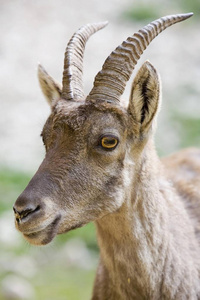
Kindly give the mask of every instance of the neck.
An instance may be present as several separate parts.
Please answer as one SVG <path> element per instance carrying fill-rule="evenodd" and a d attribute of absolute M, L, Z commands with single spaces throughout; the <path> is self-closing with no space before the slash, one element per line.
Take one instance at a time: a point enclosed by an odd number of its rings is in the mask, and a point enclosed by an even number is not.
<path fill-rule="evenodd" d="M 144 299 L 144 297 L 155 299 L 161 295 L 161 289 L 166 290 L 166 295 L 171 297 L 170 292 L 170 286 L 173 285 L 176 278 L 176 268 L 179 267 L 177 277 L 180 277 L 180 272 L 184 277 L 188 267 L 185 260 L 181 261 L 182 270 L 180 270 L 180 255 L 181 250 L 185 256 L 183 245 L 188 243 L 185 240 L 186 236 L 180 235 L 181 226 L 176 224 L 178 215 L 192 231 L 188 222 L 186 213 L 167 182 L 161 173 L 161 167 L 156 156 L 151 164 L 153 154 L 151 152 L 151 158 L 145 157 L 140 165 L 140 169 L 138 177 L 133 180 L 131 192 L 126 195 L 124 203 L 120 209 L 116 212 L 106 216 L 96 222 L 98 239 L 101 255 L 101 267 L 110 285 L 105 288 L 110 289 L 114 288 L 115 299 Z M 169 265 L 174 275 L 170 274 L 167 280 L 163 277 Z M 173 290 L 179 290 L 180 278 Z M 182 245 L 181 238 L 185 239 Z M 185 250 L 188 251 L 187 245 L 185 245 Z M 175 225 L 177 229 L 175 232 L 174 227 Z M 176 200 L 175 205 L 172 201 Z"/>

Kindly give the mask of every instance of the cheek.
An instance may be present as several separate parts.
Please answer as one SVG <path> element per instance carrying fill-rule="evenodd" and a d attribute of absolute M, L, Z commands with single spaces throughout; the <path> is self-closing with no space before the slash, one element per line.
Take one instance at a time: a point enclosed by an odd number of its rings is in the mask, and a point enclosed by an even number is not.
<path fill-rule="evenodd" d="M 101 183 L 101 186 L 98 187 L 99 194 L 94 194 L 94 198 L 89 201 L 89 206 L 96 208 L 99 213 L 99 217 L 101 217 L 106 214 L 109 213 L 113 212 L 120 208 L 122 204 L 124 201 L 124 191 L 123 193 L 124 188 L 123 179 L 118 174 L 107 177 L 104 177 L 104 181 L 103 179 Z M 119 171 L 119 174 L 121 174 L 121 171 Z"/>
<path fill-rule="evenodd" d="M 115 211 L 121 206 L 124 200 L 124 191 L 125 185 L 123 175 L 123 162 L 114 163 L 116 164 L 111 164 L 106 167 L 89 164 L 79 164 L 75 165 L 67 171 L 63 177 L 62 190 L 59 191 L 58 199 L 59 199 L 58 204 L 66 217 L 70 216 L 78 221 L 77 219 L 90 221 L 108 213 Z"/>
<path fill-rule="evenodd" d="M 123 162 L 122 164 L 120 161 L 116 167 L 111 170 L 109 175 L 105 176 L 106 180 L 102 183 L 101 189 L 101 193 L 98 199 L 98 206 L 100 202 L 101 203 L 105 213 L 113 212 L 120 208 L 125 200 L 126 197 L 129 197 L 131 192 L 132 188 L 131 188 L 134 176 L 134 163 L 128 159 L 126 157 Z"/>

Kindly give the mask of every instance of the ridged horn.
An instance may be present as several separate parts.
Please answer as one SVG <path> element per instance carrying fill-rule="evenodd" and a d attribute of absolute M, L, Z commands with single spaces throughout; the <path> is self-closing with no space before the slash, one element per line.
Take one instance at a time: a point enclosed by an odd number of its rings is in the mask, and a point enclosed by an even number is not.
<path fill-rule="evenodd" d="M 63 85 L 62 94 L 62 98 L 68 100 L 78 100 L 83 99 L 84 95 L 83 88 L 83 59 L 85 47 L 87 41 L 92 34 L 101 29 L 105 27 L 109 23 L 107 22 L 88 24 L 82 27 L 76 32 L 74 34 L 70 40 L 68 44 L 65 52 L 64 63 L 63 80 L 62 81 Z"/>
<path fill-rule="evenodd" d="M 176 23 L 184 20 L 192 16 L 194 13 L 183 14 L 171 15 L 160 18 L 152 22 L 138 31 L 137 33 L 130 37 L 114 50 L 108 57 L 103 65 L 102 69 L 96 76 L 94 81 L 94 85 L 90 93 L 87 98 L 87 101 L 93 100 L 96 101 L 105 101 L 118 103 L 120 100 L 120 98 L 124 91 L 126 83 L 129 80 L 132 73 L 137 62 L 144 51 L 151 42 L 157 35 L 170 26 Z"/>

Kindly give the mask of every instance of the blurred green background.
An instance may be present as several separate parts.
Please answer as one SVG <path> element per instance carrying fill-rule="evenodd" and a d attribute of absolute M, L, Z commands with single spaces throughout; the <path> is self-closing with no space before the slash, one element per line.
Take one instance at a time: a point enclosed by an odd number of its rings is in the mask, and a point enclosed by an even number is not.
<path fill-rule="evenodd" d="M 44 247 L 33 247 L 24 241 L 20 234 L 15 230 L 12 209 L 14 201 L 23 190 L 34 173 L 43 157 L 43 150 L 37 148 L 32 152 L 35 144 L 40 145 L 38 128 L 42 129 L 42 124 L 48 114 L 45 104 L 41 103 L 42 118 L 38 107 L 40 101 L 34 102 L 40 92 L 35 93 L 37 82 L 32 80 L 33 67 L 30 71 L 29 58 L 24 52 L 23 59 L 19 59 L 20 51 L 30 51 L 33 62 L 37 61 L 39 55 L 36 50 L 32 53 L 30 49 L 37 49 L 37 44 L 41 44 L 40 49 L 41 56 L 52 69 L 54 73 L 61 73 L 61 68 L 56 70 L 61 63 L 65 42 L 62 36 L 66 27 L 70 27 L 69 35 L 81 25 L 91 21 L 96 21 L 108 19 L 113 22 L 114 42 L 109 45 L 103 35 L 99 35 L 99 46 L 97 36 L 93 48 L 86 58 L 86 63 L 90 55 L 101 54 L 97 50 L 104 42 L 107 54 L 103 53 L 104 59 L 117 44 L 118 35 L 125 37 L 123 32 L 117 33 L 115 29 L 117 26 L 130 34 L 132 29 L 136 30 L 150 21 L 161 16 L 172 13 L 193 11 L 196 16 L 175 33 L 169 32 L 174 40 L 181 38 L 180 33 L 189 36 L 194 32 L 198 33 L 198 37 L 186 47 L 183 38 L 177 44 L 182 54 L 188 55 L 188 63 L 183 56 L 177 57 L 169 54 L 173 51 L 173 44 L 166 50 L 167 58 L 161 57 L 159 63 L 159 54 L 152 52 L 152 58 L 160 64 L 162 71 L 160 77 L 164 77 L 163 92 L 165 100 L 163 104 L 162 112 L 158 122 L 158 132 L 156 136 L 157 149 L 160 155 L 167 154 L 182 147 L 195 146 L 200 146 L 200 110 L 199 97 L 200 61 L 199 57 L 200 45 L 199 31 L 200 27 L 200 0 L 156 1 L 121 1 L 115 0 L 109 1 L 85 1 L 84 5 L 77 1 L 44 1 L 32 1 L 27 2 L 18 0 L 5 2 L 0 1 L 1 30 L 11 29 L 3 33 L 6 37 L 4 45 L 0 48 L 1 70 L 1 104 L 2 110 L 0 136 L 1 141 L 0 182 L 0 300 L 12 299 L 71 300 L 81 300 L 90 299 L 96 269 L 98 261 L 98 250 L 95 233 L 95 226 L 91 224 L 56 238 L 52 244 Z M 18 13 L 22 14 L 20 18 L 32 26 L 30 32 L 27 28 L 27 36 L 33 30 L 33 38 L 30 37 L 30 45 L 34 44 L 36 48 L 27 48 L 22 39 L 26 38 L 14 29 L 16 25 L 12 18 Z M 60 48 L 49 54 L 47 44 L 56 43 L 60 37 L 63 43 Z M 45 40 L 47 34 L 43 30 L 44 23 L 49 30 L 49 41 Z M 177 67 L 181 75 L 174 79 L 171 78 Z M 13 33 L 11 47 L 7 43 L 10 31 Z M 88 69 L 87 75 L 92 79 L 95 71 Z M 40 122 L 41 118 L 41 123 L 31 129 L 31 122 Z M 34 36 L 38 36 L 41 29 L 41 40 L 34 40 Z M 175 60 L 180 63 L 179 67 L 174 66 Z M 19 101 L 23 96 L 30 100 Z M 88 83 L 86 77 L 86 89 L 91 87 Z M 17 60 L 18 67 L 12 67 Z M 13 73 L 8 72 L 8 64 Z M 57 29 L 53 29 L 55 22 Z M 197 49 L 193 53 L 193 46 Z M 15 49 L 12 45 L 18 45 Z"/>

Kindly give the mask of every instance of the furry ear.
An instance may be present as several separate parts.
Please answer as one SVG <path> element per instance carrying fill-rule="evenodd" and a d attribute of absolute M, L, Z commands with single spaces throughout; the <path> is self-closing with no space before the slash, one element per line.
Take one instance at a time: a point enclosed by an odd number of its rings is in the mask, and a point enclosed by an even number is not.
<path fill-rule="evenodd" d="M 140 134 L 147 133 L 151 127 L 154 118 L 157 112 L 159 107 L 160 97 L 160 82 L 158 74 L 156 70 L 150 62 L 146 61 L 139 70 L 133 82 L 130 95 L 128 111 L 133 117 L 134 119 L 140 127 Z"/>
<path fill-rule="evenodd" d="M 43 93 L 51 107 L 53 107 L 57 102 L 57 101 L 61 99 L 61 95 L 62 89 L 61 85 L 54 80 L 39 63 L 38 68 L 38 77 L 40 85 L 41 88 Z"/>

